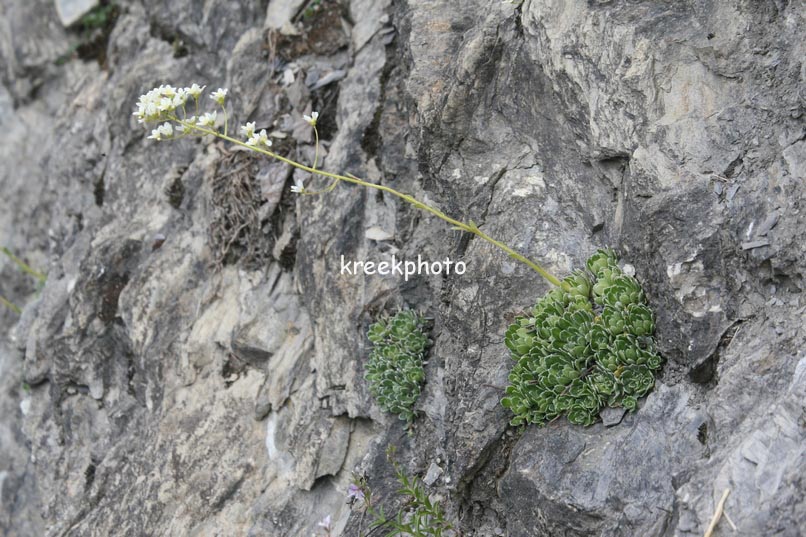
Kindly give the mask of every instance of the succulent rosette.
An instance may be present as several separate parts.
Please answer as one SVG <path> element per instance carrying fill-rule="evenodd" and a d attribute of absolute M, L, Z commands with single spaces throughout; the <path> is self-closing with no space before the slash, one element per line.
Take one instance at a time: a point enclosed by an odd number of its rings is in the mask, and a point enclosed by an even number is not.
<path fill-rule="evenodd" d="M 390 319 L 382 319 L 370 326 L 367 335 L 373 346 L 369 359 L 365 366 L 365 378 L 368 382 L 370 391 L 382 410 L 395 414 L 409 424 L 415 419 L 414 406 L 420 394 L 422 385 L 425 379 L 424 360 L 429 341 L 425 328 L 426 322 L 422 316 L 411 310 L 403 310 Z"/>
<path fill-rule="evenodd" d="M 645 294 L 637 279 L 621 271 L 615 251 L 608 249 L 598 251 L 587 260 L 586 271 L 576 271 L 561 282 L 561 286 L 550 291 L 532 309 L 532 315 L 517 318 L 506 332 L 505 341 L 515 362 L 502 404 L 513 412 L 512 425 L 536 424 L 542 425 L 563 415 L 572 423 L 586 426 L 595 423 L 603 407 L 621 407 L 634 412 L 640 398 L 645 396 L 654 388 L 655 376 L 662 366 L 662 359 L 655 349 L 653 334 L 655 327 L 654 316 L 647 304 Z"/>

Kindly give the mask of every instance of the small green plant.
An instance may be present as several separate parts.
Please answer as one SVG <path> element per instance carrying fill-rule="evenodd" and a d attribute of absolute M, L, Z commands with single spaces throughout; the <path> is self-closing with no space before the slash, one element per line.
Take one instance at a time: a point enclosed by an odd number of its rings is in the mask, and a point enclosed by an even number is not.
<path fill-rule="evenodd" d="M 303 11 L 302 14 L 303 19 L 307 20 L 313 17 L 321 7 L 322 0 L 312 0 Z"/>
<path fill-rule="evenodd" d="M 639 282 L 618 267 L 616 254 L 611 250 L 598 250 L 587 262 L 587 271 L 578 271 L 563 280 L 561 288 L 550 291 L 534 306 L 531 315 L 517 318 L 506 332 L 505 342 L 517 362 L 510 374 L 503 405 L 514 413 L 511 425 L 532 423 L 542 425 L 565 414 L 572 424 L 593 425 L 603 407 L 622 407 L 630 411 L 635 410 L 638 399 L 646 395 L 654 386 L 655 376 L 663 362 L 654 347 L 654 318 Z"/>
<path fill-rule="evenodd" d="M 371 519 L 368 533 L 362 533 L 360 526 L 358 533 L 360 537 L 368 537 L 381 528 L 385 528 L 388 532 L 381 534 L 387 537 L 441 537 L 454 534 L 452 524 L 445 520 L 445 514 L 439 501 L 431 499 L 421 480 L 415 476 L 409 477 L 398 462 L 394 459 L 395 447 L 390 445 L 387 451 L 387 458 L 394 468 L 400 487 L 397 492 L 404 497 L 404 504 L 394 516 L 387 516 L 382 506 L 376 507 L 373 502 L 373 493 L 365 476 L 354 476 L 354 481 L 348 489 L 348 499 L 352 506 L 358 504 Z"/>
<path fill-rule="evenodd" d="M 429 340 L 425 330 L 426 320 L 413 310 L 402 310 L 391 318 L 380 320 L 370 326 L 367 335 L 373 346 L 369 359 L 365 366 L 366 373 L 365 377 L 369 385 L 370 392 L 384 411 L 396 414 L 410 426 L 415 417 L 414 406 L 420 394 L 421 386 L 425 379 L 425 373 L 423 367 L 426 350 Z"/>
<path fill-rule="evenodd" d="M 88 32 L 93 30 L 105 28 L 117 15 L 119 8 L 114 2 L 112 2 L 105 5 L 101 5 L 95 8 L 81 18 L 77 25 L 84 31 Z"/>
<path fill-rule="evenodd" d="M 337 174 L 317 169 L 319 146 L 316 111 L 303 117 L 314 129 L 316 145 L 313 166 L 307 166 L 271 151 L 272 142 L 264 129 L 257 133 L 254 122 L 240 127 L 244 141 L 228 135 L 227 89 L 218 89 L 210 97 L 223 113 L 223 132 L 218 130 L 221 123 L 217 110 L 201 114 L 199 107 L 203 87 L 194 84 L 187 88 L 160 86 L 141 96 L 134 114 L 141 123 L 161 123 L 148 138 L 160 141 L 210 135 L 285 163 L 295 168 L 333 180 L 327 188 L 317 191 L 307 189 L 298 177 L 290 191 L 303 195 L 329 192 L 342 183 L 349 183 L 388 193 L 443 220 L 455 229 L 473 234 L 533 269 L 555 287 L 534 307 L 533 315 L 519 318 L 507 333 L 506 342 L 517 362 L 510 376 L 511 384 L 502 403 L 514 412 L 513 425 L 529 423 L 544 424 L 566 413 L 572 423 L 591 425 L 605 405 L 635 410 L 638 400 L 654 387 L 654 374 L 660 369 L 661 359 L 654 347 L 654 319 L 637 280 L 619 269 L 614 251 L 599 250 L 587 263 L 589 273 L 579 271 L 561 281 L 536 263 L 480 230 L 472 220 L 466 223 L 450 217 L 438 209 L 385 185 L 370 183 L 350 174 Z M 421 359 L 411 359 L 404 374 L 396 371 L 395 360 L 408 355 L 398 350 L 374 351 L 367 377 L 380 403 L 410 423 L 413 418 L 412 408 L 422 381 Z M 191 98 L 195 111 L 192 116 L 186 110 Z M 385 328 L 381 327 L 371 337 L 380 338 Z"/>
<path fill-rule="evenodd" d="M 70 46 L 67 51 L 55 60 L 56 65 L 63 65 L 76 56 L 84 58 L 97 57 L 102 64 L 105 59 L 107 42 L 113 26 L 120 12 L 119 6 L 114 2 L 108 2 L 97 6 L 87 13 L 73 25 L 72 29 L 79 33 L 79 40 Z"/>

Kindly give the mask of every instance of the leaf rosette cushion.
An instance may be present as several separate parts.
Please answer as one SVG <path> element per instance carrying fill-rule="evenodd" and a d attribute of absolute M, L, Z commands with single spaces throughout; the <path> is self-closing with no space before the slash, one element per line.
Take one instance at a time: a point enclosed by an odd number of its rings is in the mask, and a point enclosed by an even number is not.
<path fill-rule="evenodd" d="M 420 394 L 422 385 L 425 379 L 424 364 L 426 350 L 430 342 L 425 331 L 426 320 L 414 311 L 404 309 L 389 319 L 382 319 L 371 325 L 368 330 L 367 337 L 374 345 L 365 367 L 365 378 L 368 382 L 371 395 L 375 398 L 382 410 L 395 414 L 409 424 L 415 419 L 414 406 Z"/>
<path fill-rule="evenodd" d="M 662 366 L 662 359 L 656 351 L 653 336 L 655 327 L 654 316 L 647 304 L 645 293 L 637 279 L 621 272 L 615 251 L 607 249 L 598 251 L 587 260 L 586 271 L 576 271 L 562 281 L 561 287 L 551 290 L 532 309 L 532 315 L 517 318 L 506 332 L 505 343 L 515 361 L 502 404 L 513 412 L 512 425 L 532 423 L 542 425 L 563 415 L 573 424 L 590 425 L 596 422 L 604 406 L 621 407 L 634 412 L 640 399 L 654 388 L 655 376 Z"/>

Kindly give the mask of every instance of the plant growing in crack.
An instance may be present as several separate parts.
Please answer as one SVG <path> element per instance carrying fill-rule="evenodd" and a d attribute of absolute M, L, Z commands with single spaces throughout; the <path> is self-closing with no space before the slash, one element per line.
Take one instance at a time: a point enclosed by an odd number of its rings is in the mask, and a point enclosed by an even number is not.
<path fill-rule="evenodd" d="M 367 335 L 373 346 L 369 359 L 365 366 L 366 376 L 371 393 L 384 411 L 395 414 L 410 427 L 415 417 L 414 406 L 420 394 L 421 386 L 425 379 L 424 360 L 429 340 L 425 331 L 426 319 L 412 310 L 402 310 L 390 319 L 381 319 L 370 326 Z"/>
<path fill-rule="evenodd" d="M 636 409 L 638 399 L 646 395 L 654 386 L 655 375 L 663 363 L 654 343 L 654 315 L 647 305 L 645 295 L 638 280 L 620 270 L 615 252 L 611 250 L 600 250 L 587 260 L 587 271 L 578 271 L 563 280 L 563 287 L 548 292 L 534 307 L 530 315 L 518 317 L 506 332 L 505 342 L 517 362 L 509 376 L 510 384 L 501 403 L 515 414 L 510 423 L 515 426 L 530 423 L 542 425 L 566 414 L 571 424 L 593 425 L 603 407 L 621 407 L 629 411 Z"/>
<path fill-rule="evenodd" d="M 566 414 L 572 423 L 586 425 L 594 423 L 603 407 L 608 406 L 636 410 L 637 400 L 651 391 L 661 361 L 654 344 L 654 318 L 639 282 L 619 268 L 616 255 L 612 250 L 600 250 L 587 261 L 587 271 L 578 271 L 561 280 L 509 246 L 485 233 L 471 220 L 466 223 L 451 217 L 436 208 L 388 186 L 369 182 L 352 175 L 328 172 L 318 169 L 319 141 L 316 112 L 304 118 L 314 130 L 316 145 L 313 165 L 308 166 L 272 151 L 272 142 L 264 129 L 257 133 L 254 122 L 240 127 L 244 140 L 230 136 L 226 105 L 227 89 L 219 89 L 210 96 L 222 113 L 223 131 L 219 130 L 218 110 L 200 114 L 199 105 L 203 87 L 194 84 L 187 88 L 160 86 L 141 96 L 134 114 L 141 123 L 161 123 L 148 138 L 157 140 L 178 139 L 190 136 L 212 136 L 280 161 L 300 170 L 330 179 L 332 183 L 323 190 L 309 190 L 299 178 L 290 189 L 297 194 L 308 195 L 330 192 L 344 182 L 388 193 L 444 221 L 454 229 L 473 234 L 530 267 L 555 287 L 536 304 L 531 315 L 518 318 L 506 333 L 506 343 L 517 363 L 510 374 L 510 385 L 501 404 L 513 411 L 512 425 L 544 424 Z M 398 400 L 386 398 L 382 404 L 411 423 L 412 394 L 419 391 L 413 387 L 420 381 L 415 379 Z M 379 397 L 392 386 L 379 370 L 368 370 L 368 381 L 376 383 L 375 394 Z M 187 106 L 193 100 L 194 114 L 188 115 Z M 409 372 L 419 379 L 416 366 Z M 379 338 L 385 327 L 375 329 Z"/>
<path fill-rule="evenodd" d="M 359 537 L 370 537 L 374 535 L 383 535 L 387 537 L 445 537 L 459 535 L 452 524 L 445 519 L 446 515 L 438 499 L 432 499 L 421 480 L 415 476 L 409 476 L 398 462 L 394 459 L 395 449 L 391 444 L 386 451 L 387 459 L 394 469 L 400 487 L 396 492 L 403 498 L 403 504 L 394 515 L 387 515 L 382 506 L 374 504 L 373 490 L 369 485 L 367 477 L 363 475 L 354 475 L 353 481 L 348 490 L 348 502 L 353 508 L 362 510 L 358 531 Z M 370 518 L 367 533 L 362 532 L 364 518 L 367 514 Z"/>

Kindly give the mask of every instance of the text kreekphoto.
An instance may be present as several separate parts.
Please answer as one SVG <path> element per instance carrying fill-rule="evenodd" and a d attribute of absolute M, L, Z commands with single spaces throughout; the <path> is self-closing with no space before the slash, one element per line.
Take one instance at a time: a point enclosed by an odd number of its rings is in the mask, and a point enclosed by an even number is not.
<path fill-rule="evenodd" d="M 412 275 L 430 275 L 451 274 L 452 269 L 454 274 L 461 275 L 466 272 L 466 263 L 462 261 L 453 261 L 447 257 L 442 261 L 429 262 L 423 259 L 421 255 L 417 255 L 417 261 L 399 259 L 393 254 L 390 261 L 382 261 L 378 262 L 370 261 L 346 260 L 344 254 L 340 257 L 340 274 L 355 275 L 361 274 L 366 275 L 398 275 L 403 276 L 406 282 Z"/>

